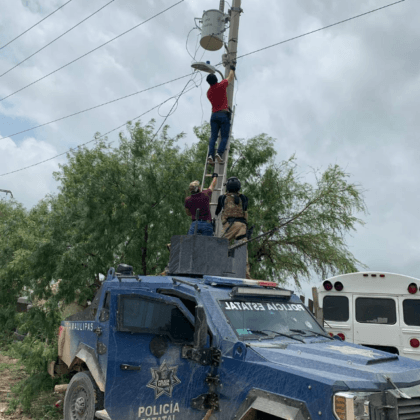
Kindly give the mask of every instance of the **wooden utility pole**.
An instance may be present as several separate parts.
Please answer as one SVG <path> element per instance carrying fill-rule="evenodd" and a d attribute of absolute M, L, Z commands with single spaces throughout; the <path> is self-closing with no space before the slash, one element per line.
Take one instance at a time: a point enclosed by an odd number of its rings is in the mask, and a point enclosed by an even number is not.
<path fill-rule="evenodd" d="M 230 70 L 230 65 L 236 65 L 238 42 L 240 15 L 243 10 L 241 8 L 241 0 L 232 0 L 232 7 L 229 11 L 230 17 L 230 26 L 227 50 L 227 54 L 223 54 L 222 61 L 225 66 L 225 78 L 228 77 Z M 215 172 L 219 174 L 223 173 L 225 175 L 219 178 L 215 190 L 212 196 L 212 202 L 217 204 L 218 197 L 225 192 L 225 186 L 221 185 L 223 180 L 227 180 L 227 170 L 230 145 L 230 137 L 223 157 L 225 164 L 219 165 L 216 161 L 215 168 Z M 233 109 L 234 80 L 229 85 L 227 91 L 227 96 L 229 107 Z M 222 229 L 219 216 L 216 226 L 216 236 L 220 237 Z M 220 0 L 220 9 L 223 13 L 224 5 L 224 1 Z M 233 117 L 232 119 L 232 125 L 233 123 Z"/>

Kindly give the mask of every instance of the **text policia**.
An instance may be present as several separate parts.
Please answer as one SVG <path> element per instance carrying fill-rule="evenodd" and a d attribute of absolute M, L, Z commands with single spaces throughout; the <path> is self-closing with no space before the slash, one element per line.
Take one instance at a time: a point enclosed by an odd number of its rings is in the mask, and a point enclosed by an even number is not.
<path fill-rule="evenodd" d="M 139 419 L 148 420 L 176 420 L 176 417 L 174 413 L 179 413 L 180 411 L 178 403 L 172 404 L 174 403 L 163 404 L 156 406 L 139 407 L 138 414 Z"/>

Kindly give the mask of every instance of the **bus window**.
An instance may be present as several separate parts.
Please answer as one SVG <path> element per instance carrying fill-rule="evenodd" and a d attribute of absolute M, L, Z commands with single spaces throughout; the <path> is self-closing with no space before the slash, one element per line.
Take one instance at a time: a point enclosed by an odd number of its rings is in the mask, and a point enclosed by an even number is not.
<path fill-rule="evenodd" d="M 406 299 L 403 302 L 404 321 L 406 325 L 415 326 L 420 326 L 420 300 Z"/>
<path fill-rule="evenodd" d="M 323 300 L 323 314 L 325 320 L 330 321 L 345 322 L 349 320 L 349 299 L 345 296 L 325 296 Z"/>
<path fill-rule="evenodd" d="M 357 322 L 362 323 L 391 324 L 396 324 L 396 307 L 394 299 L 376 298 L 356 298 L 356 318 Z"/>

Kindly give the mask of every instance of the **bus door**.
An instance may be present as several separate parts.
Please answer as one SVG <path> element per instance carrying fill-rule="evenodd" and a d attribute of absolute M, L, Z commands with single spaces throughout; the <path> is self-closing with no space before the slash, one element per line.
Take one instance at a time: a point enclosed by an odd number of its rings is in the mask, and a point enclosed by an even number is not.
<path fill-rule="evenodd" d="M 351 294 L 349 296 L 342 294 L 338 295 L 331 294 L 327 295 L 324 295 L 322 303 L 323 306 L 324 327 L 328 332 L 339 336 L 346 341 L 353 342 L 353 315 Z"/>
<path fill-rule="evenodd" d="M 420 299 L 410 295 L 399 297 L 399 310 L 402 315 L 400 320 L 401 328 L 401 347 L 400 355 L 418 360 L 420 360 Z"/>
<path fill-rule="evenodd" d="M 369 346 L 390 352 L 398 354 L 401 347 L 400 330 L 398 311 L 398 299 L 395 297 L 370 296 L 353 294 L 354 322 L 354 343 Z"/>

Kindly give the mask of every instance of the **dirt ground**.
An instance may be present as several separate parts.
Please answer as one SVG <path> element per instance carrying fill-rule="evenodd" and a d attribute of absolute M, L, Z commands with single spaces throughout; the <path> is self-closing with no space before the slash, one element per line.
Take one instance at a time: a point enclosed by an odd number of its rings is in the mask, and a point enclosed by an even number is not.
<path fill-rule="evenodd" d="M 24 415 L 19 408 L 16 412 L 10 415 L 4 414 L 8 407 L 7 401 L 11 400 L 11 393 L 10 391 L 11 387 L 24 377 L 22 370 L 17 361 L 19 360 L 10 358 L 4 355 L 0 352 L 0 420 L 28 420 L 33 418 Z"/>

